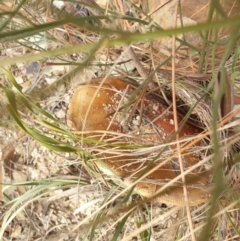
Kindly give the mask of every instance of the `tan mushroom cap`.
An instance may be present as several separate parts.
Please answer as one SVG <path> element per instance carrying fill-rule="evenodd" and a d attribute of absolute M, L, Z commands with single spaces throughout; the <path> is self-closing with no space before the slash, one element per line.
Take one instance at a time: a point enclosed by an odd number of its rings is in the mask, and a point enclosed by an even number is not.
<path fill-rule="evenodd" d="M 83 131 L 87 132 L 86 136 L 104 141 L 110 145 L 99 146 L 94 154 L 101 158 L 103 162 L 97 162 L 99 169 L 104 173 L 109 175 L 109 168 L 114 173 L 124 180 L 126 185 L 131 185 L 151 160 L 156 159 L 149 169 L 149 173 L 144 179 L 137 183 L 134 191 L 147 198 L 151 198 L 164 184 L 177 177 L 180 173 L 178 159 L 174 158 L 168 162 L 151 172 L 151 170 L 176 152 L 176 145 L 172 144 L 167 144 L 174 132 L 173 114 L 171 110 L 166 106 L 149 96 L 144 96 L 138 104 L 139 96 L 133 96 L 135 89 L 134 87 L 116 78 L 108 78 L 103 83 L 96 81 L 86 85 L 80 86 L 75 92 L 71 100 L 68 113 L 68 117 L 72 124 L 72 128 L 78 131 Z M 189 204 L 196 205 L 207 200 L 209 196 L 206 186 L 210 175 L 203 169 L 197 168 L 186 176 L 188 190 Z M 185 205 L 182 185 L 180 177 L 177 185 L 172 186 L 155 198 L 154 200 L 175 205 Z M 202 153 L 198 150 L 201 142 L 182 153 L 183 162 L 186 170 L 197 163 L 201 158 Z M 182 139 L 197 135 L 201 130 L 187 123 L 178 134 Z M 168 146 L 163 154 L 156 158 L 161 151 L 164 144 Z M 125 147 L 128 145 L 135 145 L 137 149 Z M 179 123 L 182 119 L 179 117 Z M 132 99 L 131 103 L 128 99 Z"/>

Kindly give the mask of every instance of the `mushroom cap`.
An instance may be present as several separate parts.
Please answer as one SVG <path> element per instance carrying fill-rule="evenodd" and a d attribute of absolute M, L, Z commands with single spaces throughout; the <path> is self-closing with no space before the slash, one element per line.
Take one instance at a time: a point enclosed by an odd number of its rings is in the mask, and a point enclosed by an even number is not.
<path fill-rule="evenodd" d="M 102 82 L 93 82 L 89 84 L 81 86 L 76 90 L 71 100 L 68 113 L 68 117 L 72 124 L 72 128 L 78 131 L 86 132 L 85 136 L 104 141 L 106 145 L 101 145 L 93 152 L 103 161 L 96 161 L 98 168 L 104 173 L 108 175 L 112 173 L 123 179 L 126 185 L 131 185 L 144 170 L 148 165 L 152 161 L 145 178 L 136 184 L 135 191 L 145 197 L 149 198 L 167 182 L 177 177 L 182 172 L 180 172 L 175 143 L 171 142 L 174 132 L 174 128 L 173 113 L 171 109 L 149 96 L 141 96 L 140 93 L 136 93 L 136 88 L 116 78 L 108 78 Z M 196 205 L 208 199 L 209 193 L 205 188 L 210 174 L 203 168 L 197 168 L 186 176 L 188 188 L 190 205 Z M 169 188 L 163 193 L 155 198 L 155 200 L 176 205 L 184 205 L 185 202 L 180 178 L 177 185 Z M 185 170 L 198 163 L 202 156 L 201 148 L 201 143 L 198 143 L 188 148 L 182 152 L 182 157 Z M 179 136 L 181 141 L 181 146 L 185 145 L 185 139 L 199 134 L 201 130 L 190 124 L 186 123 L 179 132 Z M 162 163 L 170 156 L 174 157 L 166 163 Z M 179 115 L 177 123 L 181 123 L 182 119 Z M 159 155 L 165 145 L 166 151 Z M 136 148 L 129 148 L 130 145 L 136 146 Z"/>

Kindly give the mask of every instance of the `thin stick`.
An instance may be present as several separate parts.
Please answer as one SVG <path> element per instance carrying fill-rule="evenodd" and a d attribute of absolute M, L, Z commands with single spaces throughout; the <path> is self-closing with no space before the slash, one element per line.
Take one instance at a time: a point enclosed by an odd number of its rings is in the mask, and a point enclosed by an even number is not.
<path fill-rule="evenodd" d="M 131 46 L 126 46 L 127 49 L 128 47 L 127 55 L 128 53 L 129 58 L 131 58 L 133 62 L 133 63 L 141 77 L 146 78 L 147 78 L 148 75 L 146 71 L 139 60 L 139 59 L 136 55 L 134 51 Z"/>

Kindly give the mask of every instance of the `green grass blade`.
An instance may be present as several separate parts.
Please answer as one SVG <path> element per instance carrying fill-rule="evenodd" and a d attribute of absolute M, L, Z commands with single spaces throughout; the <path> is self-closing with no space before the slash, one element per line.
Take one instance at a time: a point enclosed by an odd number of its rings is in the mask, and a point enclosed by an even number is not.
<path fill-rule="evenodd" d="M 128 213 L 128 214 L 123 217 L 125 218 L 122 218 L 122 219 L 118 224 L 116 227 L 114 234 L 114 235 L 111 240 L 112 241 L 117 241 L 120 233 L 121 233 L 124 226 L 127 220 L 130 215 L 130 213 Z"/>

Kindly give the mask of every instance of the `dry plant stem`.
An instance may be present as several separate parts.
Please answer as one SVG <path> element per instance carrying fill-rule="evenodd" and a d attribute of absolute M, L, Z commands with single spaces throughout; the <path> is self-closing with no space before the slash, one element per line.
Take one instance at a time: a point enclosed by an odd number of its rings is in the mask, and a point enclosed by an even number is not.
<path fill-rule="evenodd" d="M 134 64 L 134 65 L 138 71 L 141 77 L 146 78 L 147 78 L 148 75 L 146 71 L 139 60 L 135 53 L 133 49 L 130 45 L 124 47 L 127 48 L 128 48 L 127 55 L 128 53 L 129 58 L 131 58 Z"/>
<path fill-rule="evenodd" d="M 139 60 L 139 59 L 135 53 L 132 47 L 130 46 L 132 45 L 125 45 L 123 46 L 129 57 L 133 62 L 134 65 L 141 77 L 143 77 L 145 79 L 147 78 L 148 74 L 146 70 L 144 68 Z M 119 4 L 116 3 L 116 5 L 119 5 L 121 9 L 122 14 L 124 14 L 124 9 L 123 11 L 124 5 L 123 7 L 121 0 Z M 152 87 L 151 84 L 150 87 Z"/>
<path fill-rule="evenodd" d="M 142 78 L 147 79 L 148 75 L 147 71 L 145 69 L 141 63 L 138 57 L 135 53 L 131 45 L 124 45 L 124 48 L 127 49 L 127 53 L 130 59 L 132 60 L 135 67 Z M 150 86 L 149 85 L 150 89 L 151 89 L 155 86 L 151 84 L 151 81 L 150 84 L 148 79 L 146 86 L 148 82 L 149 83 Z M 123 13 L 123 5 L 121 9 L 122 11 Z M 130 29 L 130 26 L 127 27 Z"/>
<path fill-rule="evenodd" d="M 184 198 L 186 202 L 186 207 L 188 219 L 189 226 L 192 238 L 193 241 L 196 241 L 194 230 L 189 203 L 188 194 L 186 183 L 185 175 L 183 175 L 184 171 L 183 160 L 182 162 L 179 140 L 179 134 L 177 134 L 176 137 L 177 149 L 179 162 L 181 174 L 182 174 L 182 178 L 183 188 Z M 173 103 L 174 123 L 176 133 L 178 130 L 178 120 L 177 115 L 176 96 L 175 76 L 175 67 L 176 47 L 176 37 L 174 34 L 172 37 L 172 95 Z M 173 21 L 173 27 L 174 29 L 177 25 L 177 14 L 179 2 L 178 0 L 175 3 L 174 17 Z"/>
<path fill-rule="evenodd" d="M 165 6 L 167 4 L 173 0 L 169 0 L 167 1 L 161 5 L 157 7 L 157 8 L 153 10 L 149 13 L 148 12 L 147 16 L 151 16 L 153 14 L 161 8 Z M 144 17 L 143 20 L 147 18 L 148 17 Z"/>
<path fill-rule="evenodd" d="M 146 79 L 148 78 L 148 75 L 146 71 L 139 60 L 133 49 L 130 45 L 125 45 L 124 47 L 130 59 L 131 58 L 132 60 L 134 65 L 138 71 L 142 78 Z M 152 84 L 151 79 L 148 79 L 145 85 L 141 91 L 142 93 L 139 95 L 142 96 L 144 94 L 149 84 L 149 88 L 152 89 L 155 87 L 153 83 Z M 139 103 L 138 101 L 134 104 L 137 105 Z M 139 98 L 139 101 L 141 101 L 141 98 Z M 131 116 L 131 114 L 129 118 L 133 117 Z M 133 110 L 132 114 L 134 112 Z"/>

